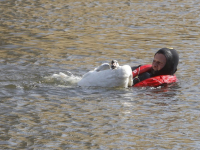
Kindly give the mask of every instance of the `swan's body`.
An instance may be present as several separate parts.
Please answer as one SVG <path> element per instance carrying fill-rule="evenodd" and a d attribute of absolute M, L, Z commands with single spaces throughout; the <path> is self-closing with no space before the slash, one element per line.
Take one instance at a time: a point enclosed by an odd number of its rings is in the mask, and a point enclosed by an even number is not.
<path fill-rule="evenodd" d="M 123 87 L 127 88 L 128 86 L 132 86 L 133 81 L 132 78 L 132 70 L 130 66 L 128 65 L 114 67 L 116 68 L 111 70 L 109 64 L 105 63 L 106 64 L 103 64 L 94 70 L 90 71 L 83 76 L 83 77 L 78 83 L 79 86 L 96 87 Z"/>

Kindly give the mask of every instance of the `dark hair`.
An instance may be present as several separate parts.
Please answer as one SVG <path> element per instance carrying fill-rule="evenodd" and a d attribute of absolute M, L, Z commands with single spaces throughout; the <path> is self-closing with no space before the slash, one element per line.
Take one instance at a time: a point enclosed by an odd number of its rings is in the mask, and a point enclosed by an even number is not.
<path fill-rule="evenodd" d="M 159 53 L 159 54 L 163 54 L 166 58 L 166 63 L 164 67 L 160 70 L 158 71 L 154 71 L 153 76 L 162 75 L 175 75 L 173 74 L 177 71 L 177 67 L 179 62 L 179 56 L 176 50 L 172 48 L 163 48 L 159 50 L 155 53 L 155 55 Z"/>

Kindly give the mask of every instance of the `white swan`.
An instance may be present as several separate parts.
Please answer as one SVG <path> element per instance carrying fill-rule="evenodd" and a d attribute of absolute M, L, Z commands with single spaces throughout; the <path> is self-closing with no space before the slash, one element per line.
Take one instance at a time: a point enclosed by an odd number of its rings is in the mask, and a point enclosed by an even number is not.
<path fill-rule="evenodd" d="M 120 65 L 116 62 L 118 61 L 112 61 L 111 64 L 111 66 L 107 63 L 102 64 L 102 65 L 95 69 L 86 73 L 83 77 L 78 83 L 79 86 L 96 87 L 123 87 L 127 88 L 128 86 L 132 86 L 133 82 L 132 74 L 132 70 L 130 66 L 129 65 L 119 66 Z"/>

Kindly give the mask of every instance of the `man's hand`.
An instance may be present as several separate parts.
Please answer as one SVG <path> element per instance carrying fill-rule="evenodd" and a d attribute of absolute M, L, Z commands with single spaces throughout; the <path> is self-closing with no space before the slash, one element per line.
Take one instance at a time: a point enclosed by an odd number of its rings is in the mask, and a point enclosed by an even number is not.
<path fill-rule="evenodd" d="M 115 68 L 119 67 L 119 65 L 117 61 L 118 60 L 112 60 L 111 63 L 111 68 L 113 69 L 117 69 Z"/>

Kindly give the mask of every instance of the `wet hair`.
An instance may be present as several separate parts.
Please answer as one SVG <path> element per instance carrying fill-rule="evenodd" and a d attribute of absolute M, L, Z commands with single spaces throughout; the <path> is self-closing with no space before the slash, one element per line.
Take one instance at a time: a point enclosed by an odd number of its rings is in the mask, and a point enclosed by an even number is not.
<path fill-rule="evenodd" d="M 159 50 L 155 53 L 155 55 L 158 54 L 163 54 L 166 58 L 166 63 L 164 67 L 160 70 L 158 71 L 154 71 L 152 68 L 151 74 L 152 72 L 152 76 L 165 75 L 175 75 L 173 74 L 177 71 L 177 67 L 179 62 L 179 56 L 176 50 L 172 48 L 163 48 Z"/>

